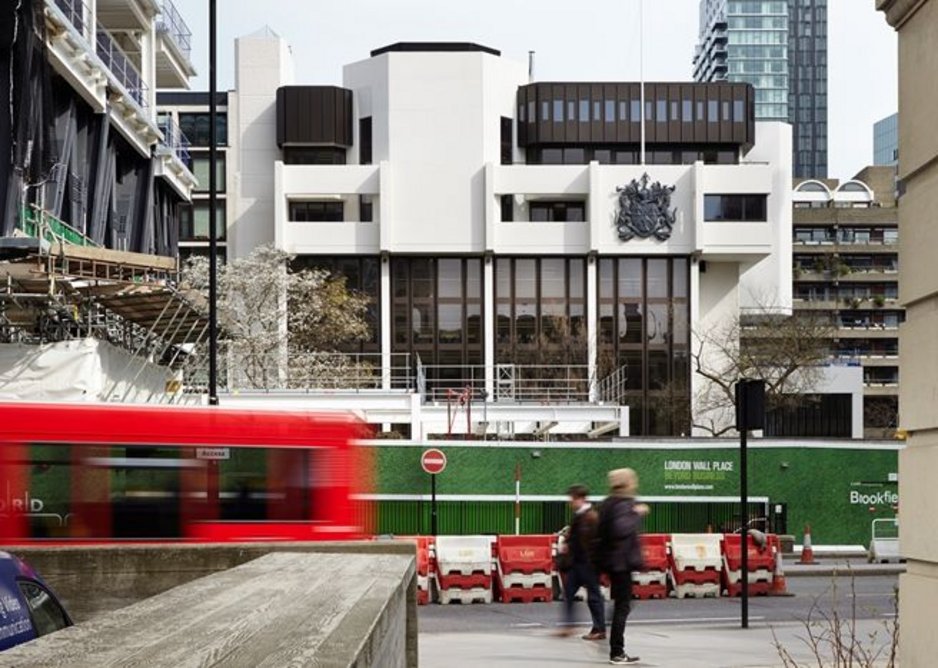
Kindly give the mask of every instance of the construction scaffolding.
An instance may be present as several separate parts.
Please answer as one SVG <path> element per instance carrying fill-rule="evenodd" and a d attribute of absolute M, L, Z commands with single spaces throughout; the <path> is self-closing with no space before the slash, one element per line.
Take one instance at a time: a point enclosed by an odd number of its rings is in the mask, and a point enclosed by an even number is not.
<path fill-rule="evenodd" d="M 107 342 L 129 353 L 125 368 L 103 397 L 109 401 L 128 401 L 135 380 L 155 365 L 167 369 L 167 382 L 163 392 L 148 392 L 147 401 L 166 403 L 178 402 L 199 394 L 200 377 L 206 364 L 206 339 L 208 332 L 207 303 L 200 292 L 180 286 L 177 263 L 174 258 L 119 251 L 33 237 L 7 237 L 0 240 L 0 343 L 38 345 L 91 338 Z"/>

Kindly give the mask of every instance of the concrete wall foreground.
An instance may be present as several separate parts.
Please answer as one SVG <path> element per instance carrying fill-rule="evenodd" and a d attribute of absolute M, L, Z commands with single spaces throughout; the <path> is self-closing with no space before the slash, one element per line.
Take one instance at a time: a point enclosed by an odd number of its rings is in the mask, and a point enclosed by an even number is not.
<path fill-rule="evenodd" d="M 415 560 L 411 555 L 277 552 L 187 583 L 131 605 L 0 654 L 0 666 L 75 667 L 141 665 L 157 667 L 258 666 L 313 665 L 326 667 L 371 666 L 416 666 Z M 162 555 L 185 554 L 186 549 L 167 547 Z M 107 551 L 98 551 L 97 558 L 107 560 Z"/>

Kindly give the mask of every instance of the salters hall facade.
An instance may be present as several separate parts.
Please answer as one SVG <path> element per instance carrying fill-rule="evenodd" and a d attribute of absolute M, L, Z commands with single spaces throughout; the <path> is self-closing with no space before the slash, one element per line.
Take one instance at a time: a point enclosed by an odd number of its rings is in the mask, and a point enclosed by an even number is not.
<path fill-rule="evenodd" d="M 694 328 L 714 328 L 749 308 L 791 310 L 791 133 L 787 124 L 755 122 L 753 88 L 747 84 L 645 83 L 645 112 L 638 82 L 530 82 L 526 65 L 503 57 L 494 48 L 460 43 L 398 43 L 373 51 L 369 58 L 344 66 L 342 86 L 296 85 L 287 44 L 269 30 L 237 40 L 236 88 L 228 100 L 228 169 L 237 175 L 228 192 L 227 256 L 240 257 L 269 242 L 297 256 L 297 263 L 345 273 L 351 286 L 370 295 L 373 336 L 352 350 L 380 358 L 385 389 L 394 389 L 398 366 L 418 367 L 417 388 L 431 401 L 466 386 L 489 403 L 627 405 L 622 434 L 661 435 L 687 433 L 690 421 L 662 406 L 691 405 L 703 379 L 691 371 Z"/>

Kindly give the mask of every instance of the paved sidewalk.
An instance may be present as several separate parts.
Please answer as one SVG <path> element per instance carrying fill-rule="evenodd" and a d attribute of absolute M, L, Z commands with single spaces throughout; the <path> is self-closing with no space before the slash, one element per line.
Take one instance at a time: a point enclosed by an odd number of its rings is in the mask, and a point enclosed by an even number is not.
<path fill-rule="evenodd" d="M 774 645 L 772 629 L 762 623 L 744 632 L 734 624 L 718 625 L 694 625 L 685 623 L 645 625 L 640 623 L 629 626 L 626 636 L 627 651 L 642 658 L 635 666 L 678 668 L 763 668 L 781 666 L 782 662 Z M 608 660 L 608 644 L 604 642 L 587 642 L 576 637 L 567 639 L 553 637 L 548 630 L 542 629 L 516 629 L 511 632 L 487 633 L 429 633 L 420 635 L 420 665 L 429 667 L 466 668 L 501 668 L 505 666 L 528 666 L 542 668 L 563 668 L 606 664 Z M 804 627 L 798 624 L 781 624 L 774 627 L 777 636 L 799 665 L 817 665 L 817 661 L 800 639 L 805 635 Z M 883 645 L 887 642 L 888 632 L 884 622 L 869 620 L 858 622 L 858 636 L 865 639 L 875 632 Z"/>
<path fill-rule="evenodd" d="M 870 564 L 864 559 L 826 558 L 817 560 L 815 565 L 803 565 L 797 562 L 797 557 L 793 558 L 789 556 L 783 562 L 783 569 L 786 577 L 813 576 L 833 577 L 868 576 L 882 576 L 903 574 L 906 570 L 905 564 L 898 563 L 878 564 Z"/>

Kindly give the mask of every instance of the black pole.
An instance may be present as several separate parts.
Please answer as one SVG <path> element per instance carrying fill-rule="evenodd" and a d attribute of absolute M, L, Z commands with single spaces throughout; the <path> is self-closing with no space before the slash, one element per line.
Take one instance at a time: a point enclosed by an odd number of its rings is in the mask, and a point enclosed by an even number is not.
<path fill-rule="evenodd" d="M 217 0 L 209 0 L 209 114 L 210 118 L 209 141 L 209 306 L 209 405 L 218 405 L 217 382 L 217 355 L 217 236 L 216 232 L 217 214 L 217 96 L 216 62 Z"/>
<path fill-rule="evenodd" d="M 740 433 L 740 492 L 741 514 L 741 532 L 740 536 L 741 552 L 741 627 L 746 630 L 749 626 L 748 555 L 748 478 L 747 443 L 749 426 L 748 405 L 747 396 L 748 392 L 743 391 L 739 399 L 743 405 L 740 407 L 743 418 Z"/>
<path fill-rule="evenodd" d="M 431 535 L 435 537 L 438 531 L 437 516 L 436 482 L 437 474 L 431 474 Z"/>

